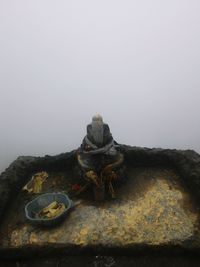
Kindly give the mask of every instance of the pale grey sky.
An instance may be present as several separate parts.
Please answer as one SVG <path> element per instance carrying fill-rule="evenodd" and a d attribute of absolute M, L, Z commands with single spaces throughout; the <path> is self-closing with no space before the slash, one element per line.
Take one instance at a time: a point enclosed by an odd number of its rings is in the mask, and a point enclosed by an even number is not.
<path fill-rule="evenodd" d="M 57 154 L 78 147 L 84 137 L 86 124 L 90 122 L 93 114 L 101 113 L 105 120 L 109 124 L 114 137 L 119 143 L 151 147 L 194 149 L 200 153 L 200 72 L 200 0 L 169 0 L 165 1 L 155 0 L 100 0 L 53 0 L 0 0 L 0 146 L 0 173 L 19 155 L 34 155 Z"/>

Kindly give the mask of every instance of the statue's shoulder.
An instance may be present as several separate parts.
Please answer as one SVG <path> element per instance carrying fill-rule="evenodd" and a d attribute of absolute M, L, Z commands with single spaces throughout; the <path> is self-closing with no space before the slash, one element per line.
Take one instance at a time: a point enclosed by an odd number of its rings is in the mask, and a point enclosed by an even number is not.
<path fill-rule="evenodd" d="M 110 129 L 108 124 L 104 124 L 104 132 L 105 134 L 109 134 L 110 133 Z"/>
<path fill-rule="evenodd" d="M 92 128 L 92 126 L 93 125 L 89 124 L 87 126 L 87 133 L 91 132 Z"/>

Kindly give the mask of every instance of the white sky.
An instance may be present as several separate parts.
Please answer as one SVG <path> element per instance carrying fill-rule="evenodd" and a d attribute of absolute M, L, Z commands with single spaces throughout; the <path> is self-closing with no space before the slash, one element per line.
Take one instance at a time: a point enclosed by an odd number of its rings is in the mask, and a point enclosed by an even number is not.
<path fill-rule="evenodd" d="M 103 0 L 99 1 L 93 0 L 16 0 L 0 0 L 0 173 L 19 155 L 52 155 L 71 150 L 79 146 L 85 134 L 86 124 L 90 122 L 93 114 L 101 113 L 105 120 L 109 124 L 114 137 L 119 143 L 150 147 L 194 149 L 200 153 L 200 12 L 200 0 L 169 0 L 165 1 L 155 0 Z"/>

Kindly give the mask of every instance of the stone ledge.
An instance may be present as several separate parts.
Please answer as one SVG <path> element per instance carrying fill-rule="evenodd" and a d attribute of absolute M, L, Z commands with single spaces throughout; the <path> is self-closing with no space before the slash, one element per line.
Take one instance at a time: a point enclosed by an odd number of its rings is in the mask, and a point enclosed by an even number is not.
<path fill-rule="evenodd" d="M 133 147 L 122 145 L 119 147 L 125 158 L 125 163 L 133 167 L 144 166 L 166 166 L 177 170 L 184 185 L 188 190 L 191 197 L 196 203 L 199 209 L 200 201 L 200 155 L 191 150 L 182 151 L 180 150 L 158 149 L 153 149 Z M 200 245 L 199 230 L 197 235 L 182 241 L 180 244 L 168 241 L 166 244 L 164 243 L 158 245 L 154 244 L 152 245 L 144 243 L 138 244 L 123 245 L 123 246 L 111 244 L 107 246 L 99 244 L 76 245 L 68 244 L 51 244 L 38 244 L 26 245 L 16 248 L 10 247 L 6 249 L 0 247 L 0 255 L 3 256 L 9 255 L 14 257 L 25 254 L 27 257 L 31 256 L 31 250 L 33 254 L 36 252 L 47 253 L 49 256 L 53 249 L 57 253 L 77 253 L 82 252 L 86 253 L 91 250 L 95 253 L 101 252 L 106 253 L 118 253 L 120 252 L 128 254 L 149 251 L 150 253 L 154 252 L 169 253 L 171 254 L 176 253 L 196 253 L 199 249 Z M 49 171 L 53 171 L 69 169 L 73 169 L 76 165 L 76 149 L 74 151 L 56 156 L 34 157 L 20 157 L 10 165 L 10 166 L 5 172 L 1 174 L 0 179 L 1 188 L 0 191 L 0 210 L 1 222 L 3 222 L 5 211 L 9 204 L 11 204 L 14 197 L 19 193 L 21 189 L 26 183 L 32 173 L 42 170 Z"/>

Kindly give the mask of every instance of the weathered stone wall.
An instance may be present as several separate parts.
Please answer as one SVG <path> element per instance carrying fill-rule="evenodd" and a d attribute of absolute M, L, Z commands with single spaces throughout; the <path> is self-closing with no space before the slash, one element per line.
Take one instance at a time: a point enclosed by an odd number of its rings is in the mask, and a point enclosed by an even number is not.
<path fill-rule="evenodd" d="M 181 180 L 189 190 L 191 195 L 199 207 L 200 203 L 200 155 L 194 151 L 190 150 L 183 151 L 181 150 L 157 149 L 153 148 L 154 149 L 127 146 L 125 145 L 120 145 L 120 151 L 124 154 L 125 160 L 125 164 L 137 167 L 140 166 L 144 167 L 147 166 L 163 166 L 175 168 L 180 175 Z M 34 172 L 43 171 L 62 171 L 76 168 L 76 154 L 77 150 L 74 151 L 54 156 L 36 157 L 20 157 L 11 164 L 0 176 L 0 223 L 3 218 L 4 213 L 21 189 L 31 177 Z M 0 257 L 26 257 L 24 256 L 30 257 L 34 256 L 34 253 L 38 252 L 38 248 L 32 247 L 25 247 L 19 250 L 12 248 L 8 250 L 1 250 Z M 67 250 L 65 245 L 64 247 L 59 245 L 53 246 L 49 245 L 45 247 L 40 247 L 39 249 L 43 255 L 51 256 L 53 252 L 63 254 L 75 252 L 74 248 L 69 245 Z M 155 253 L 161 253 L 158 251 L 163 249 L 160 246 L 148 247 L 144 244 L 135 247 L 135 251 L 143 251 L 143 249 L 151 249 L 151 254 L 155 249 Z M 194 241 L 188 240 L 181 246 L 182 250 L 187 248 L 189 250 L 195 251 Z M 179 246 L 169 245 L 164 248 L 165 252 L 170 251 L 170 253 L 180 250 Z M 128 253 L 128 248 L 124 248 L 123 251 L 121 247 L 116 249 L 116 253 Z M 89 254 L 93 250 L 100 252 L 102 248 L 87 247 L 86 252 L 88 248 Z M 105 249 L 102 250 L 105 254 L 106 253 Z M 79 253 L 81 249 L 76 251 Z M 130 253 L 132 254 L 132 249 Z"/>
<path fill-rule="evenodd" d="M 178 171 L 185 184 L 191 192 L 197 202 L 200 204 L 200 155 L 192 150 L 178 150 L 162 149 L 152 148 L 154 149 L 135 147 L 121 145 L 120 148 L 125 157 L 125 163 L 134 166 L 152 166 L 161 165 L 173 167 Z M 73 168 L 76 163 L 76 150 L 69 152 L 54 156 L 36 157 L 18 157 L 0 176 L 0 221 L 7 206 L 13 199 L 22 187 L 26 184 L 32 173 L 42 170 L 46 171 L 55 170 L 63 170 Z"/>

